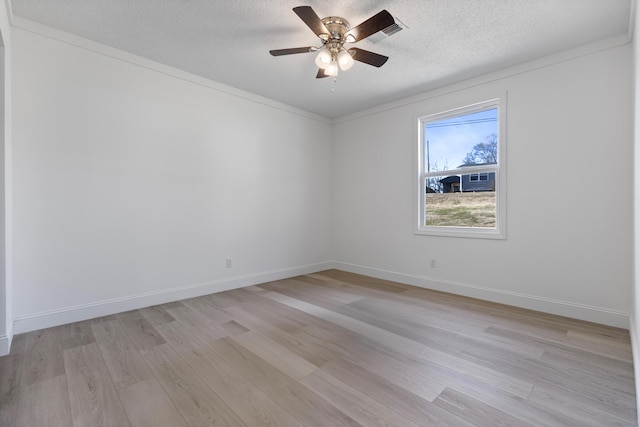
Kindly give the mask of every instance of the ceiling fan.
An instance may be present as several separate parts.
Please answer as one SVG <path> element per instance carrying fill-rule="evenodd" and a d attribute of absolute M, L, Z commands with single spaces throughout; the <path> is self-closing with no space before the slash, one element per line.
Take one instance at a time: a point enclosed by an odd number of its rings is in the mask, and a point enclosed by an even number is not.
<path fill-rule="evenodd" d="M 311 46 L 294 48 L 271 50 L 270 55 L 277 56 L 313 52 L 318 52 L 315 62 L 319 69 L 316 78 L 321 78 L 330 76 L 335 77 L 338 73 L 338 69 L 347 70 L 353 65 L 354 60 L 378 67 L 384 66 L 389 57 L 354 47 L 344 47 L 348 43 L 355 43 L 368 37 L 395 24 L 395 20 L 389 12 L 383 10 L 355 27 L 351 28 L 348 21 L 342 17 L 332 16 L 320 19 L 311 6 L 299 6 L 292 9 L 302 20 L 320 39 L 323 45 L 319 47 Z"/>

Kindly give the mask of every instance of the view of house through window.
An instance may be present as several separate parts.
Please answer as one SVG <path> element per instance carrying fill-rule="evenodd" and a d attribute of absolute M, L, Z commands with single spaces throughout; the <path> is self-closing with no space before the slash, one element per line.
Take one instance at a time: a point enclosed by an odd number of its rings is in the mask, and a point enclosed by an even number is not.
<path fill-rule="evenodd" d="M 422 118 L 420 122 L 421 130 L 421 175 L 421 230 L 428 230 L 434 227 L 445 227 L 469 229 L 497 229 L 499 213 L 497 191 L 497 182 L 499 178 L 499 107 L 496 101 Z"/>

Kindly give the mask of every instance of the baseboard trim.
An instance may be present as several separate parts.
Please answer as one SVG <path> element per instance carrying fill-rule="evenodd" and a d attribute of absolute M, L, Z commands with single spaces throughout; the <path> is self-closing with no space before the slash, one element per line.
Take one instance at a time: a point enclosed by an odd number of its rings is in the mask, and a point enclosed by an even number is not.
<path fill-rule="evenodd" d="M 333 268 L 334 264 L 330 262 L 319 263 L 278 270 L 228 278 L 202 283 L 178 287 L 170 289 L 97 302 L 15 317 L 13 321 L 13 330 L 15 334 L 23 333 L 103 316 L 189 298 L 230 290 L 321 271 Z M 0 346 L 2 346 L 2 336 L 0 336 Z"/>
<path fill-rule="evenodd" d="M 228 278 L 126 297 L 15 317 L 12 326 L 12 333 L 8 335 L 0 335 L 0 356 L 8 354 L 12 335 L 108 315 L 174 301 L 225 291 L 317 272 L 330 269 L 336 269 L 411 285 L 539 311 L 626 329 L 632 328 L 631 337 L 635 347 L 634 325 L 630 321 L 630 313 L 525 294 L 495 289 L 464 283 L 413 275 L 337 261 L 329 261 L 319 263 L 278 270 Z M 640 358 L 640 353 L 636 352 L 634 346 L 634 357 Z M 640 366 L 639 359 L 636 364 Z"/>
<path fill-rule="evenodd" d="M 630 328 L 630 313 L 548 298 L 490 288 L 464 283 L 407 274 L 337 261 L 332 264 L 337 269 L 381 279 L 393 281 L 410 285 L 490 301 L 543 312 L 626 329 Z"/>
<path fill-rule="evenodd" d="M 9 354 L 10 350 L 11 342 L 11 338 L 13 338 L 9 335 L 0 335 L 0 356 L 5 356 Z"/>

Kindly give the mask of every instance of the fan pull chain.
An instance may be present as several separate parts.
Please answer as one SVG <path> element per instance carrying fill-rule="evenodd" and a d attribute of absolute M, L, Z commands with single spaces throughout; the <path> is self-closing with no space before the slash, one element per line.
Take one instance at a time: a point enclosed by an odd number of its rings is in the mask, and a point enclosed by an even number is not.
<path fill-rule="evenodd" d="M 333 84 L 331 89 L 331 93 L 335 93 L 336 92 L 335 88 L 336 80 L 337 82 L 337 77 L 334 77 L 333 80 Z"/>

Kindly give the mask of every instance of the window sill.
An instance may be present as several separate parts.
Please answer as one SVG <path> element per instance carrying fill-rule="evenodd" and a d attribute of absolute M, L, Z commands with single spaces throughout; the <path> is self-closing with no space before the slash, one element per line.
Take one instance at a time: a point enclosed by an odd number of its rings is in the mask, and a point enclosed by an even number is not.
<path fill-rule="evenodd" d="M 452 227 L 427 227 L 418 229 L 414 233 L 415 235 L 426 236 L 449 237 L 464 238 L 492 239 L 497 240 L 506 240 L 506 234 L 498 230 L 494 229 L 474 228 L 470 227 L 466 228 Z"/>

